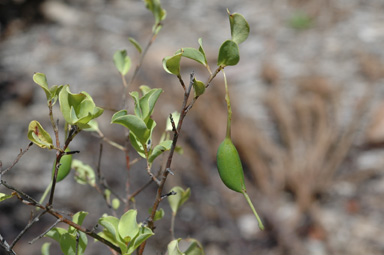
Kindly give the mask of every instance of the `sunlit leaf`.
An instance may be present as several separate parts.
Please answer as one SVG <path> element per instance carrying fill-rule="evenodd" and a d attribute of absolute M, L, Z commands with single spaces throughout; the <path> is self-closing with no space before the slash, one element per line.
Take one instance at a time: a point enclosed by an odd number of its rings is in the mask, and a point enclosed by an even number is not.
<path fill-rule="evenodd" d="M 150 237 L 154 235 L 154 234 L 151 229 L 150 229 L 147 227 L 141 226 L 143 227 L 140 227 L 138 235 L 129 243 L 128 248 L 127 254 L 131 254 L 144 242 Z"/>
<path fill-rule="evenodd" d="M 34 120 L 30 122 L 28 129 L 28 139 L 37 145 L 42 148 L 45 148 L 52 149 L 54 146 L 52 142 L 52 139 L 48 132 L 43 128 L 39 122 Z"/>
<path fill-rule="evenodd" d="M 131 114 L 126 115 L 122 115 L 120 110 L 112 116 L 112 120 L 111 123 L 119 124 L 124 126 L 130 130 L 130 132 L 133 132 L 139 142 L 143 143 L 147 143 L 146 142 L 150 135 L 150 131 L 147 127 L 146 123 L 139 117 L 135 115 L 129 115 Z"/>
<path fill-rule="evenodd" d="M 206 60 L 204 55 L 198 50 L 194 48 L 186 47 L 188 48 L 182 48 L 174 54 L 179 54 L 181 53 L 183 57 L 189 58 L 196 61 L 197 62 L 204 65 L 205 67 L 206 63 Z"/>
<path fill-rule="evenodd" d="M 249 25 L 245 18 L 241 14 L 237 13 L 235 13 L 231 14 L 228 9 L 227 10 L 229 17 L 231 32 L 232 40 L 238 44 L 239 44 L 245 41 L 248 37 L 250 29 Z"/>
<path fill-rule="evenodd" d="M 185 252 L 184 251 L 185 255 L 203 255 L 205 254 L 202 246 L 200 242 L 195 239 L 189 238 L 185 240 L 191 243 Z"/>
<path fill-rule="evenodd" d="M 194 77 L 193 84 L 194 92 L 194 96 L 197 97 L 201 96 L 205 91 L 205 85 L 202 81 L 196 80 Z"/>
<path fill-rule="evenodd" d="M 0 202 L 1 202 L 14 196 L 12 195 L 14 194 L 8 195 L 4 193 L 0 193 Z"/>
<path fill-rule="evenodd" d="M 34 82 L 37 84 L 43 89 L 46 94 L 47 101 L 51 99 L 51 92 L 48 87 L 48 83 L 45 74 L 41 73 L 34 73 L 33 78 Z"/>
<path fill-rule="evenodd" d="M 115 65 L 118 70 L 122 75 L 126 75 L 128 72 L 131 66 L 131 60 L 127 54 L 127 51 L 125 50 L 119 50 L 114 53 L 113 60 Z"/>
<path fill-rule="evenodd" d="M 148 162 L 151 163 L 153 162 L 155 158 L 156 158 L 164 152 L 169 150 L 171 149 L 172 141 L 173 140 L 166 140 L 155 146 L 148 159 Z"/>
<path fill-rule="evenodd" d="M 178 244 L 181 239 L 180 238 L 175 240 L 174 240 L 169 243 L 167 248 L 168 252 L 168 255 L 186 255 L 180 251 Z"/>
<path fill-rule="evenodd" d="M 84 211 L 80 211 L 78 212 L 72 216 L 72 221 L 77 224 L 79 225 L 83 225 L 82 224 L 85 218 L 88 214 L 89 213 Z M 70 226 L 69 225 L 68 232 L 72 234 L 76 233 L 77 230 L 74 227 Z"/>
<path fill-rule="evenodd" d="M 51 243 L 47 242 L 43 244 L 41 248 L 42 255 L 50 255 L 49 250 Z"/>
<path fill-rule="evenodd" d="M 168 196 L 168 201 L 173 212 L 174 213 L 176 214 L 181 205 L 183 205 L 189 198 L 191 194 L 190 188 L 188 188 L 185 190 L 182 188 L 178 186 L 175 187 L 170 190 L 176 192 L 176 194 L 174 195 Z"/>
<path fill-rule="evenodd" d="M 130 242 L 138 233 L 140 228 L 138 224 L 136 219 L 137 215 L 137 211 L 131 209 L 122 215 L 118 224 L 118 231 L 122 239 L 126 242 Z"/>
<path fill-rule="evenodd" d="M 163 67 L 165 71 L 171 74 L 173 74 L 177 76 L 180 75 L 180 62 L 182 54 L 183 53 L 179 53 L 173 56 L 165 57 L 163 60 Z"/>
<path fill-rule="evenodd" d="M 68 154 L 70 155 L 65 155 L 61 157 L 60 162 L 60 166 L 58 171 L 57 176 L 56 182 L 59 182 L 66 178 L 70 172 L 71 168 L 72 160 L 72 154 Z M 52 169 L 52 178 L 53 178 L 56 167 L 56 160 L 55 158 L 54 163 Z M 70 151 L 69 147 L 68 149 L 67 147 L 66 152 Z"/>

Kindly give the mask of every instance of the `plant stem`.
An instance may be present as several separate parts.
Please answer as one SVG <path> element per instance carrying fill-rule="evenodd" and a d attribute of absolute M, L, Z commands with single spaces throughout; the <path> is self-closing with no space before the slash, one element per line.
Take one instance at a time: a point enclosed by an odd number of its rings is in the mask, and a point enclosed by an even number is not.
<path fill-rule="evenodd" d="M 260 230 L 264 230 L 264 226 L 262 222 L 253 205 L 253 204 L 250 199 L 246 191 L 244 190 L 243 189 L 242 193 L 247 201 L 253 212 L 256 217 L 257 221 L 258 221 L 258 225 L 260 229 Z"/>
<path fill-rule="evenodd" d="M 231 138 L 231 125 L 232 113 L 230 101 L 228 86 L 226 76 L 224 70 L 223 71 L 224 80 L 225 86 L 225 91 L 226 93 L 225 98 L 227 105 L 227 123 L 226 138 Z"/>

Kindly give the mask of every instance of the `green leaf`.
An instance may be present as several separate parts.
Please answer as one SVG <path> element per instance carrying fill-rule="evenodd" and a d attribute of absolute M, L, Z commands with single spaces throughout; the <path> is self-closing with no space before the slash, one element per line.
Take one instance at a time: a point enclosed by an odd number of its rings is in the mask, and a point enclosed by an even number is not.
<path fill-rule="evenodd" d="M 218 60 L 218 66 L 222 66 L 222 67 L 235 65 L 239 62 L 240 58 L 239 53 L 239 48 L 237 43 L 231 40 L 226 40 L 221 46 L 219 51 Z"/>
<path fill-rule="evenodd" d="M 55 147 L 52 143 L 52 139 L 48 132 L 43 128 L 39 122 L 34 120 L 30 122 L 28 129 L 28 139 L 37 145 L 42 148 L 46 148 L 51 149 Z"/>
<path fill-rule="evenodd" d="M 139 101 L 142 114 L 141 118 L 143 119 L 146 124 L 153 112 L 154 108 L 155 105 L 160 95 L 163 91 L 163 90 L 158 88 L 156 89 L 152 89 L 145 94 Z"/>
<path fill-rule="evenodd" d="M 174 240 L 169 243 L 167 248 L 168 252 L 168 255 L 185 255 L 185 253 L 182 253 L 179 248 L 178 244 L 181 239 L 179 239 L 181 238 Z"/>
<path fill-rule="evenodd" d="M 200 242 L 195 239 L 189 238 L 186 241 L 190 242 L 190 245 L 185 252 L 185 255 L 203 255 L 205 254 L 202 246 Z"/>
<path fill-rule="evenodd" d="M 103 232 L 97 234 L 100 236 L 120 247 L 121 250 L 123 254 L 127 251 L 127 246 L 123 239 L 120 236 L 118 232 L 118 228 L 119 220 L 118 218 L 111 216 L 105 215 L 99 219 L 98 223 L 104 227 L 104 228 Z"/>
<path fill-rule="evenodd" d="M 163 67 L 165 71 L 171 74 L 178 76 L 180 75 L 180 62 L 182 54 L 183 53 L 178 53 L 177 55 L 165 57 L 163 60 Z"/>
<path fill-rule="evenodd" d="M 155 146 L 148 159 L 148 162 L 151 163 L 153 162 L 155 158 L 156 158 L 164 152 L 169 150 L 171 149 L 172 141 L 173 140 L 166 140 Z"/>
<path fill-rule="evenodd" d="M 91 132 L 93 131 L 97 131 L 95 132 L 99 131 L 98 122 L 94 119 L 88 122 L 89 128 L 82 129 L 85 131 Z"/>
<path fill-rule="evenodd" d="M 196 80 L 194 77 L 193 84 L 194 92 L 194 96 L 197 97 L 201 96 L 205 91 L 205 85 L 202 81 Z"/>
<path fill-rule="evenodd" d="M 147 227 L 141 226 L 138 235 L 129 243 L 128 248 L 127 254 L 131 254 L 144 242 L 150 237 L 154 235 L 154 234 L 151 229 L 150 229 Z"/>
<path fill-rule="evenodd" d="M 93 188 L 95 185 L 95 173 L 91 166 L 85 164 L 79 160 L 75 159 L 72 162 L 72 168 L 76 171 L 75 176 L 75 180 L 80 184 L 84 184 L 82 185 L 88 184 L 92 186 Z"/>
<path fill-rule="evenodd" d="M 186 47 L 188 48 L 182 48 L 174 54 L 179 54 L 181 53 L 183 57 L 185 57 L 194 60 L 199 63 L 203 64 L 205 67 L 207 63 L 206 62 L 205 56 L 198 50 L 194 48 Z"/>
<path fill-rule="evenodd" d="M 150 135 L 150 131 L 147 127 L 146 123 L 139 117 L 134 115 L 121 115 L 121 111 L 116 113 L 112 116 L 112 120 L 111 123 L 119 124 L 124 126 L 128 128 L 131 132 L 133 132 L 139 142 L 145 144 Z"/>
<path fill-rule="evenodd" d="M 163 218 L 165 214 L 164 210 L 162 208 L 158 210 L 157 209 L 153 220 L 156 221 L 157 221 Z"/>
<path fill-rule="evenodd" d="M 245 41 L 248 37 L 250 29 L 249 25 L 245 18 L 241 14 L 237 13 L 235 13 L 231 14 L 228 9 L 227 10 L 229 17 L 231 32 L 232 40 L 238 44 L 239 44 Z"/>
<path fill-rule="evenodd" d="M 59 182 L 66 178 L 70 172 L 71 168 L 72 160 L 72 154 L 68 154 L 70 155 L 65 155 L 61 157 L 60 161 L 60 165 L 57 176 L 56 182 Z M 56 167 L 56 160 L 55 158 L 54 163 L 52 169 L 52 179 L 53 179 Z M 68 148 L 65 150 L 67 152 L 71 150 Z"/>
<path fill-rule="evenodd" d="M 79 237 L 80 235 L 78 247 L 78 251 L 76 254 L 76 248 L 77 244 L 75 236 L 69 233 L 64 233 L 61 237 L 59 244 L 60 242 L 60 247 L 62 251 L 65 255 L 83 255 L 87 245 L 87 238 L 85 234 L 81 232 L 79 233 Z"/>
<path fill-rule="evenodd" d="M 205 65 L 207 65 L 208 62 L 207 61 L 205 52 L 203 48 L 202 42 L 202 38 L 200 38 L 199 37 L 198 42 L 200 46 L 199 47 L 199 51 L 203 54 L 204 58 Z"/>
<path fill-rule="evenodd" d="M 165 19 L 166 15 L 166 11 L 161 7 L 160 0 L 145 0 L 145 4 L 147 9 L 148 9 L 152 12 L 155 19 L 155 24 L 152 29 L 154 34 L 157 34 L 159 31 L 161 27 L 160 22 Z"/>
<path fill-rule="evenodd" d="M 172 210 L 175 215 L 182 204 L 183 205 L 189 198 L 191 194 L 190 188 L 188 188 L 185 190 L 182 188 L 178 186 L 175 187 L 170 190 L 176 192 L 176 194 L 174 195 L 168 196 L 168 201 Z"/>
<path fill-rule="evenodd" d="M 141 55 L 142 51 L 142 48 L 139 42 L 137 42 L 134 38 L 130 37 L 129 36 L 129 40 L 134 46 Z"/>
<path fill-rule="evenodd" d="M 131 66 L 131 60 L 127 54 L 127 51 L 125 50 L 119 50 L 115 52 L 113 58 L 114 63 L 119 72 L 124 76 L 127 74 Z"/>
<path fill-rule="evenodd" d="M 42 245 L 41 249 L 42 255 L 50 255 L 49 250 L 51 243 L 47 242 L 46 242 Z"/>
<path fill-rule="evenodd" d="M 1 202 L 14 196 L 12 195 L 14 194 L 8 195 L 4 193 L 0 193 L 0 202 Z"/>
<path fill-rule="evenodd" d="M 71 93 L 69 89 L 69 85 L 65 85 L 61 90 L 59 94 L 60 109 L 66 122 L 71 125 L 77 125 L 80 129 L 89 128 L 88 122 L 98 117 L 103 113 L 103 109 L 95 105 L 92 98 L 89 94 L 84 91 L 78 94 Z"/>
<path fill-rule="evenodd" d="M 85 218 L 88 214 L 89 213 L 84 211 L 80 211 L 78 212 L 74 215 L 72 217 L 72 221 L 77 224 L 79 225 L 83 225 L 82 224 Z M 74 227 L 70 226 L 69 225 L 68 231 L 69 233 L 74 234 L 75 234 L 77 230 Z"/>
<path fill-rule="evenodd" d="M 116 210 L 120 207 L 120 200 L 116 198 L 115 197 L 112 201 L 112 207 L 115 211 Z"/>
<path fill-rule="evenodd" d="M 129 134 L 129 138 L 130 142 L 133 147 L 138 153 L 141 157 L 146 158 L 146 157 L 143 145 L 139 142 L 134 134 L 130 132 Z"/>
<path fill-rule="evenodd" d="M 138 233 L 140 228 L 136 220 L 137 215 L 137 211 L 132 209 L 131 209 L 122 215 L 118 224 L 118 231 L 122 239 L 126 242 L 130 242 Z"/>
<path fill-rule="evenodd" d="M 67 233 L 67 230 L 63 228 L 58 227 L 54 227 L 56 228 L 53 228 L 48 232 L 45 234 L 45 237 L 49 237 L 56 241 L 56 242 L 60 242 L 61 236 L 65 233 Z"/>
<path fill-rule="evenodd" d="M 42 88 L 46 94 L 47 101 L 49 101 L 51 98 L 51 92 L 48 87 L 48 83 L 45 74 L 41 73 L 34 73 L 33 78 L 34 82 Z"/>

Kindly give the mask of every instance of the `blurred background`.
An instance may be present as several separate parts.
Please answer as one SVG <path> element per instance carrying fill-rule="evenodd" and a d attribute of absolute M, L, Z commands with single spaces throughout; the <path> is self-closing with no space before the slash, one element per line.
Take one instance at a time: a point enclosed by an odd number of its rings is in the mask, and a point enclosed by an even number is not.
<path fill-rule="evenodd" d="M 236 255 L 245 254 L 314 254 L 384 254 L 384 190 L 384 0 L 242 0 L 238 1 L 220 0 L 162 0 L 162 6 L 168 12 L 163 28 L 148 52 L 140 72 L 130 90 L 137 90 L 141 84 L 164 88 L 153 117 L 158 124 L 155 136 L 159 137 L 164 129 L 167 115 L 180 108 L 183 92 L 176 78 L 164 72 L 161 60 L 182 47 L 198 47 L 197 39 L 202 37 L 209 64 L 214 68 L 221 43 L 231 37 L 226 9 L 243 14 L 250 24 L 251 32 L 247 41 L 240 45 L 241 61 L 237 66 L 227 68 L 233 111 L 232 137 L 240 153 L 245 170 L 247 190 L 267 229 L 259 232 L 256 220 L 241 194 L 228 190 L 219 179 L 215 163 L 216 150 L 225 135 L 226 112 L 222 76 L 218 77 L 188 114 L 179 140 L 185 154 L 175 155 L 173 165 L 174 175 L 167 180 L 167 191 L 176 185 L 192 189 L 191 199 L 183 206 L 176 219 L 176 237 L 194 237 L 202 243 L 207 255 L 226 254 Z M 45 126 L 50 126 L 44 92 L 31 80 L 34 72 L 45 72 L 50 85 L 70 84 L 73 92 L 87 91 L 98 105 L 107 109 L 99 120 L 100 128 L 109 139 L 124 145 L 124 128 L 109 124 L 112 114 L 121 107 L 122 82 L 112 60 L 115 50 L 126 49 L 135 66 L 140 58 L 127 37 L 133 37 L 144 46 L 150 38 L 153 21 L 152 15 L 140 0 L 69 0 L 63 1 L 41 0 L 0 0 L 0 158 L 4 168 L 10 166 L 20 150 L 28 145 L 27 135 L 28 123 L 36 119 Z M 55 153 L 32 146 L 15 167 L 2 178 L 38 200 L 49 183 Z M 72 176 L 58 184 L 54 206 L 68 212 L 89 211 L 84 225 L 91 230 L 103 213 L 111 213 L 101 195 L 89 186 L 76 184 Z M 132 166 L 128 178 L 124 153 L 104 143 L 100 169 L 113 190 L 125 197 L 126 182 L 129 177 L 131 194 L 148 181 L 144 161 Z M 28 222 L 32 209 L 13 198 L 0 203 L 0 233 L 10 244 Z M 70 149 L 82 151 L 74 157 L 96 168 L 99 157 L 100 138 L 90 133 L 82 132 L 76 138 Z M 166 213 L 164 220 L 157 222 L 156 235 L 149 240 L 145 254 L 164 254 L 171 237 L 169 232 L 171 211 L 165 200 L 161 205 Z M 15 246 L 17 254 L 40 254 L 40 246 L 49 239 L 44 238 L 31 245 L 27 243 L 56 221 L 47 215 L 31 228 Z M 139 210 L 138 220 L 144 221 L 155 197 L 156 185 L 151 185 L 136 197 L 135 207 Z M 191 61 L 184 61 L 182 65 L 185 81 L 193 69 L 198 79 L 205 81 L 209 74 Z M 98 243 L 91 242 L 85 254 L 110 254 L 109 250 Z M 53 254 L 61 254 L 56 243 L 51 247 Z M 55 114 L 62 122 L 57 108 Z M 9 193 L 3 186 L 0 192 Z M 139 157 L 132 152 L 131 159 Z"/>

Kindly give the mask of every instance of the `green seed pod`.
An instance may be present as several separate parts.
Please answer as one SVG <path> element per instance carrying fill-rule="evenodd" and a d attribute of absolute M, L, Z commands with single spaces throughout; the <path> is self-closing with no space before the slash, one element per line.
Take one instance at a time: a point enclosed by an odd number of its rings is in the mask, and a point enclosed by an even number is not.
<path fill-rule="evenodd" d="M 69 173 L 71 169 L 72 159 L 72 154 L 68 155 L 61 156 L 60 163 L 61 164 L 59 168 L 56 181 L 58 182 L 64 179 Z M 55 159 L 52 172 L 52 176 L 54 176 L 55 169 L 56 165 L 56 161 Z M 69 151 L 69 149 L 65 150 L 68 151 Z"/>
<path fill-rule="evenodd" d="M 241 193 L 245 190 L 244 177 L 243 170 L 240 158 L 237 150 L 230 138 L 226 137 L 219 147 L 217 153 L 217 165 L 220 177 L 225 185 L 230 189 Z"/>

